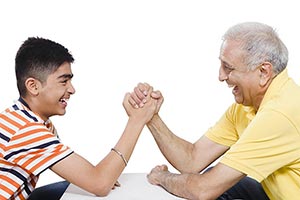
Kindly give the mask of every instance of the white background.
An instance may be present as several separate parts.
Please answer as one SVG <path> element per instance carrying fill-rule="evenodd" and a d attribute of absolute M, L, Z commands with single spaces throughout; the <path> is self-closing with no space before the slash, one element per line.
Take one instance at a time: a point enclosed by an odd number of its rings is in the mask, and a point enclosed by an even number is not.
<path fill-rule="evenodd" d="M 99 1 L 54 0 L 48 1 L 18 0 L 0 2 L 0 89 L 1 93 L 0 108 L 2 110 L 11 105 L 18 96 L 14 73 L 14 59 L 16 52 L 23 41 L 32 36 L 44 37 L 60 43 L 69 49 L 75 58 L 75 62 L 72 66 L 74 75 L 73 83 L 77 91 L 69 102 L 66 116 L 52 118 L 63 142 L 94 164 L 101 160 L 115 144 L 125 127 L 127 116 L 122 106 L 122 102 L 125 92 L 131 91 L 138 82 L 147 82 L 163 92 L 165 101 L 160 114 L 173 132 L 189 141 L 194 142 L 211 126 L 216 122 L 233 100 L 231 91 L 225 84 L 218 81 L 219 62 L 218 58 L 222 35 L 231 26 L 243 21 L 258 21 L 274 26 L 290 51 L 290 60 L 288 66 L 290 75 L 299 83 L 300 77 L 300 65 L 299 56 L 300 32 L 299 25 L 300 13 L 295 1 L 257 0 L 246 1 L 236 0 L 211 0 L 207 1 L 169 0 L 121 0 Z M 149 131 L 145 127 L 125 172 L 149 172 L 154 165 L 167 163 L 159 151 Z M 39 186 L 62 179 L 48 171 L 41 175 Z"/>

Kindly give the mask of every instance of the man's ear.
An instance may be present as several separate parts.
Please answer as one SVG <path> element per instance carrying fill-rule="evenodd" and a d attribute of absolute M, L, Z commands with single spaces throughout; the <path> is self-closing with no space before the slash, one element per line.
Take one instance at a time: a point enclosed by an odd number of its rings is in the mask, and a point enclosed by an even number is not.
<path fill-rule="evenodd" d="M 260 85 L 263 86 L 264 86 L 272 79 L 274 75 L 273 71 L 273 67 L 271 63 L 267 62 L 265 62 L 259 67 L 260 73 Z"/>
<path fill-rule="evenodd" d="M 34 78 L 31 78 L 31 77 L 27 79 L 26 78 L 25 85 L 27 89 L 28 94 L 30 94 L 34 96 L 37 96 L 39 93 L 39 89 L 41 86 L 41 85 L 40 81 Z"/>

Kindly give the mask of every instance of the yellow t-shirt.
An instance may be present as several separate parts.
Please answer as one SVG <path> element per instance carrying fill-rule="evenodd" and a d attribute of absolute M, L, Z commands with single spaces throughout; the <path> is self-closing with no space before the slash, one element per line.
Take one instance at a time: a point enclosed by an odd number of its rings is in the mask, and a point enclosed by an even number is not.
<path fill-rule="evenodd" d="M 208 130 L 205 135 L 213 141 L 230 147 L 230 149 L 225 153 L 220 162 L 244 173 L 260 182 L 270 199 L 296 200 L 300 195 L 300 87 L 294 83 L 294 81 L 288 77 L 287 70 L 283 70 L 273 81 L 267 91 L 257 113 L 250 107 L 246 107 L 239 104 L 233 104 L 216 124 L 216 125 Z"/>

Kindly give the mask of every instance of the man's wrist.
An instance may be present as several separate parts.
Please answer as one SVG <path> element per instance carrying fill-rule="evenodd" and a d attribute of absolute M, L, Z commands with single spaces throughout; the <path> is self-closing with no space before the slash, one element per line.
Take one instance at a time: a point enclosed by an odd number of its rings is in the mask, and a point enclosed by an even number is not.
<path fill-rule="evenodd" d="M 154 114 L 150 121 L 146 124 L 149 126 L 151 126 L 155 124 L 160 118 L 158 114 L 159 113 L 155 114 Z"/>
<path fill-rule="evenodd" d="M 168 187 L 173 180 L 172 180 L 175 175 L 175 174 L 172 173 L 168 171 L 163 171 L 160 173 L 159 184 L 160 185 L 163 187 Z"/>

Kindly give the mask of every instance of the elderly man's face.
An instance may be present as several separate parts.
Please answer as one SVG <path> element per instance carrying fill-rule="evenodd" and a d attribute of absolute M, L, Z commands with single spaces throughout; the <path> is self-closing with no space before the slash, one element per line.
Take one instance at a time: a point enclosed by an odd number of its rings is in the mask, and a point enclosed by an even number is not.
<path fill-rule="evenodd" d="M 239 43 L 235 41 L 229 41 L 224 41 L 220 51 L 220 57 L 221 65 L 219 71 L 219 81 L 225 81 L 232 90 L 232 94 L 233 94 L 236 102 L 243 105 L 248 106 L 254 106 L 256 103 L 256 101 L 260 95 L 259 76 L 259 72 L 258 67 L 253 70 L 248 70 L 247 66 L 243 63 L 243 52 L 239 48 Z"/>

